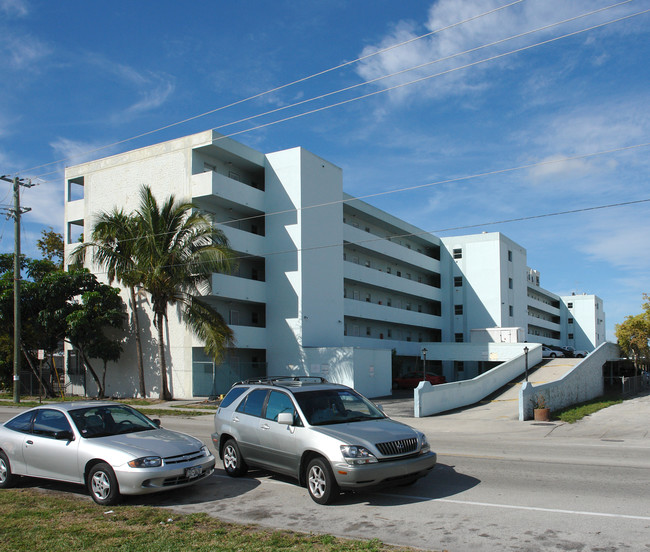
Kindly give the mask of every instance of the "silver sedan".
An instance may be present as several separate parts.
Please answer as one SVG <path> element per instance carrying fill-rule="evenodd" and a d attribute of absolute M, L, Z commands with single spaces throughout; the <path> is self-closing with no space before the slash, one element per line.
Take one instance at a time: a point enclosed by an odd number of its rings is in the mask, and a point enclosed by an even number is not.
<path fill-rule="evenodd" d="M 122 495 L 143 494 L 186 486 L 200 481 L 213 473 L 215 458 L 201 441 L 188 435 L 160 428 L 158 421 L 154 422 L 133 408 L 118 403 L 93 401 L 43 405 L 19 414 L 0 427 L 0 488 L 8 488 L 15 484 L 20 476 L 32 476 L 86 485 L 94 501 L 102 505 L 116 504 Z"/>

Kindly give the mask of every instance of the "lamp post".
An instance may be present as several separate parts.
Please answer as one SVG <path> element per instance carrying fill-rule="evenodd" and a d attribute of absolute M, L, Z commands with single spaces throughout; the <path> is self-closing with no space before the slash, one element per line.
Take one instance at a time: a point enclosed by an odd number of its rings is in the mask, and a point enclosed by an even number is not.
<path fill-rule="evenodd" d="M 422 349 L 423 361 L 423 381 L 426 381 L 426 356 L 427 352 L 428 352 L 426 348 L 424 348 Z"/>
<path fill-rule="evenodd" d="M 525 381 L 528 382 L 528 354 L 529 350 L 527 346 L 525 346 L 523 350 L 524 351 L 525 359 Z"/>

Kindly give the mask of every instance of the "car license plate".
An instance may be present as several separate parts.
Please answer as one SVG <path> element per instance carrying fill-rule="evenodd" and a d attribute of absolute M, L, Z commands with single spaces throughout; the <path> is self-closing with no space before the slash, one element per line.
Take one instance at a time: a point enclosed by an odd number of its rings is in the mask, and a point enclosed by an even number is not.
<path fill-rule="evenodd" d="M 199 465 L 194 467 L 186 468 L 185 471 L 185 475 L 187 479 L 193 479 L 199 477 L 202 473 L 202 469 Z"/>

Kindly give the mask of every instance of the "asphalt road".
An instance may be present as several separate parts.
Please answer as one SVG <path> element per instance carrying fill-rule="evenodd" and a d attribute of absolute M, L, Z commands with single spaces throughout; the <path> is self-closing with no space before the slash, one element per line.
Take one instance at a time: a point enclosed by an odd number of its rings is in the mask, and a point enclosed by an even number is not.
<path fill-rule="evenodd" d="M 306 490 L 290 480 L 253 470 L 243 479 L 230 479 L 220 469 L 204 484 L 174 492 L 127 498 L 128 503 L 161 506 L 184 512 L 204 512 L 228 521 L 359 538 L 377 538 L 384 542 L 430 550 L 467 551 L 635 551 L 650 550 L 650 437 L 648 431 L 650 396 L 644 396 L 600 412 L 573 426 L 516 421 L 511 415 L 493 415 L 505 412 L 503 403 L 486 404 L 449 415 L 426 418 L 398 418 L 424 430 L 440 458 L 435 470 L 414 485 L 372 493 L 343 495 L 334 506 L 319 506 L 310 499 Z M 163 426 L 195 435 L 211 445 L 212 416 L 192 418 L 163 418 Z M 84 494 L 83 489 L 40 482 L 36 486 Z M 8 419 L 5 408 L 0 408 L 0 421 Z"/>

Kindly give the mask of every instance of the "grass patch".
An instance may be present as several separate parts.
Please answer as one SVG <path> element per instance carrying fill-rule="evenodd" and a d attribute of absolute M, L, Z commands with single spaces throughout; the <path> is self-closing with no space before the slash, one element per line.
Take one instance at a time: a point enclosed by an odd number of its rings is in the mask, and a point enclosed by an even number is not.
<path fill-rule="evenodd" d="M 69 552 L 75 550 L 102 551 L 110 550 L 136 552 L 156 550 L 160 552 L 184 550 L 203 551 L 272 551 L 281 550 L 327 552 L 351 551 L 392 552 L 412 550 L 387 546 L 377 540 L 365 541 L 346 540 L 326 535 L 301 534 L 283 530 L 264 530 L 254 526 L 226 523 L 202 513 L 182 514 L 165 509 L 134 506 L 99 507 L 87 499 L 43 492 L 35 489 L 13 489 L 0 491 L 0 518 L 2 522 L 2 549 L 8 552 L 29 550 L 36 552 Z"/>
<path fill-rule="evenodd" d="M 564 422 L 572 424 L 580 420 L 586 416 L 590 415 L 598 411 L 613 405 L 622 403 L 624 401 L 620 398 L 608 397 L 602 396 L 574 406 L 556 411 L 552 413 L 554 418 L 558 419 Z"/>

